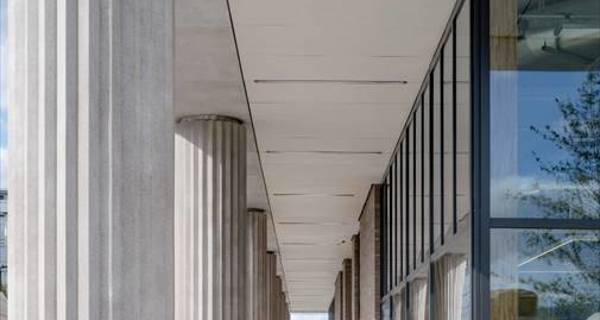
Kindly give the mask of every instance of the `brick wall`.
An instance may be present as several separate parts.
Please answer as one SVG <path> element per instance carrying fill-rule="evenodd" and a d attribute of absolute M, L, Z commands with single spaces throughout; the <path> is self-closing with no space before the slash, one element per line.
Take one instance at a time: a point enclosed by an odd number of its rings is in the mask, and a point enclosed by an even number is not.
<path fill-rule="evenodd" d="M 380 310 L 379 306 L 380 302 L 380 269 L 379 264 L 380 258 L 379 241 L 380 237 L 379 226 L 379 214 L 380 210 L 379 205 L 380 189 L 380 185 L 373 185 L 370 191 L 362 212 L 359 219 L 360 225 L 360 243 L 359 248 L 360 254 L 359 284 L 360 282 L 360 304 L 359 309 L 360 315 L 359 320 L 379 320 L 380 316 Z"/>

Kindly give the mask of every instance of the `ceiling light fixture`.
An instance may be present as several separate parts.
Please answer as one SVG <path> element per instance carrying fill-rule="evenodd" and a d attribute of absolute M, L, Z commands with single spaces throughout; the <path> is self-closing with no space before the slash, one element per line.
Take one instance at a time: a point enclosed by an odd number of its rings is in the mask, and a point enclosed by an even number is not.
<path fill-rule="evenodd" d="M 352 151 L 348 150 L 344 151 L 344 150 L 340 151 L 330 150 L 309 150 L 305 151 L 283 150 L 266 150 L 265 153 L 270 154 L 340 154 L 359 155 L 357 154 L 364 155 L 380 155 L 385 152 L 379 151 Z"/>
<path fill-rule="evenodd" d="M 361 85 L 403 85 L 409 83 L 404 80 L 354 80 L 332 79 L 255 79 L 253 82 L 256 84 L 309 84 L 313 83 L 316 84 L 338 84 Z"/>
<path fill-rule="evenodd" d="M 339 197 L 352 197 L 356 196 L 354 194 L 346 193 L 334 194 L 314 193 L 273 193 L 273 196 L 320 196 Z"/>
<path fill-rule="evenodd" d="M 301 222 L 286 221 L 282 222 L 278 222 L 278 224 L 283 225 L 293 225 L 312 226 L 353 226 L 352 224 L 335 222 Z"/>

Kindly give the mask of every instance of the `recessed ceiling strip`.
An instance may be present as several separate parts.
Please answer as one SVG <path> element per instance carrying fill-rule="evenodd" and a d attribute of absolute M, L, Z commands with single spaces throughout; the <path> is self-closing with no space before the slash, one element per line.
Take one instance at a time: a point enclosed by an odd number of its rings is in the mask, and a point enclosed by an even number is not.
<path fill-rule="evenodd" d="M 271 154 L 348 154 L 353 155 L 351 154 L 372 155 L 380 155 L 384 153 L 381 151 L 357 151 L 343 150 L 339 151 L 331 150 L 311 150 L 303 151 L 297 150 L 299 151 L 289 150 L 268 150 L 264 153 Z"/>

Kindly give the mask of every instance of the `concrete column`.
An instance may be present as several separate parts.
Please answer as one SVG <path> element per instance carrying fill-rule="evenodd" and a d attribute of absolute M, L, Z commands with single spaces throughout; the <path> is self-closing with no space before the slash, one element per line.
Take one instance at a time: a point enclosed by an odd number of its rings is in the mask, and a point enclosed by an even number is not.
<path fill-rule="evenodd" d="M 282 296 L 281 292 L 282 284 L 281 278 L 278 276 L 276 276 L 275 284 L 274 297 L 275 302 L 274 319 L 277 320 L 282 320 L 281 316 L 282 304 Z"/>
<path fill-rule="evenodd" d="M 173 126 L 172 64 L 173 18 L 173 0 L 120 1 L 58 0 L 8 0 L 9 93 L 10 120 L 9 183 L 9 269 L 8 318 L 13 319 L 90 319 L 171 319 L 173 315 Z"/>
<path fill-rule="evenodd" d="M 245 136 L 246 130 L 240 120 L 222 116 L 207 115 L 184 118 L 177 122 L 175 144 L 175 320 L 236 320 L 245 318 L 247 301 L 246 280 L 246 229 L 247 225 L 246 198 L 246 145 Z"/>
<path fill-rule="evenodd" d="M 352 320 L 360 320 L 360 236 L 361 235 L 357 234 L 352 237 L 352 249 L 353 253 L 352 262 L 352 308 L 353 306 L 352 315 Z"/>
<path fill-rule="evenodd" d="M 267 272 L 267 217 L 263 210 L 251 208 L 248 211 L 247 240 L 248 268 L 247 278 L 248 282 L 247 286 L 248 296 L 248 310 L 246 319 L 251 320 L 265 320 L 267 316 L 266 294 Z"/>
<path fill-rule="evenodd" d="M 279 307 L 280 305 L 279 314 L 279 319 L 281 320 L 285 320 L 286 304 L 285 298 L 285 294 L 281 288 L 279 293 L 280 297 L 280 302 Z"/>
<path fill-rule="evenodd" d="M 342 320 L 352 320 L 352 314 L 353 310 L 352 303 L 352 259 L 344 259 L 342 265 L 342 300 L 343 298 L 342 307 Z"/>
<path fill-rule="evenodd" d="M 265 318 L 267 320 L 276 320 L 275 313 L 275 297 L 276 287 L 277 259 L 275 253 L 271 252 L 267 252 L 266 276 L 267 280 L 266 287 L 266 295 L 267 299 L 266 303 L 267 309 L 267 314 Z"/>

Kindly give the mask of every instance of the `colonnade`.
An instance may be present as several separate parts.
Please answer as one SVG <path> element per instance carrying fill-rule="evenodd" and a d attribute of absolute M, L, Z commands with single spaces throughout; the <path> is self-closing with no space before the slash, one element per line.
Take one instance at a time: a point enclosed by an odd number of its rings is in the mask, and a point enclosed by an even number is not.
<path fill-rule="evenodd" d="M 246 128 L 240 119 L 216 115 L 201 115 L 174 120 L 173 104 L 173 0 L 117 1 L 57 0 L 20 0 L 9 2 L 8 20 L 10 133 L 9 213 L 9 281 L 8 304 L 9 319 L 175 320 L 284 320 L 289 318 L 289 309 L 273 253 L 267 253 L 267 214 L 258 210 L 248 210 L 246 203 Z"/>

